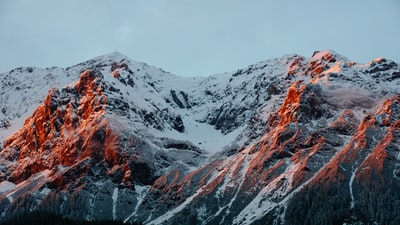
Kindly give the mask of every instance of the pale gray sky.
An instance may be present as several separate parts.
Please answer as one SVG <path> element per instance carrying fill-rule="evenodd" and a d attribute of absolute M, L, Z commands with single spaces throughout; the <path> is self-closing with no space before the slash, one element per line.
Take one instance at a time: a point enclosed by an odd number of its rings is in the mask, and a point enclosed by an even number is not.
<path fill-rule="evenodd" d="M 102 54 L 118 51 L 135 60 L 145 62 L 182 76 L 210 75 L 215 73 L 232 71 L 266 59 L 278 57 L 290 53 L 297 53 L 309 57 L 314 50 L 332 49 L 354 61 L 365 63 L 377 57 L 384 57 L 400 62 L 400 1 L 396 0 L 236 0 L 66 0 L 0 0 L 0 72 L 5 72 L 19 66 L 30 66 L 47 67 L 56 66 L 67 67 Z"/>

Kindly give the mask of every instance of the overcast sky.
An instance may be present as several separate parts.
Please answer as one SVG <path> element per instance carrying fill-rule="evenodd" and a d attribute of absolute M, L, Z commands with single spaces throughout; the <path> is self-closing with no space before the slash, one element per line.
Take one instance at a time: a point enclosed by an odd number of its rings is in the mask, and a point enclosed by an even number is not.
<path fill-rule="evenodd" d="M 377 57 L 386 57 L 400 63 L 400 0 L 240 0 L 67 0 L 0 0 L 0 72 L 5 72 L 19 66 L 30 66 L 47 67 L 56 66 L 67 67 L 102 54 L 118 51 L 135 60 L 159 67 L 181 76 L 207 75 L 235 70 L 260 61 L 294 52 L 309 57 L 314 50 L 332 49 L 354 61 L 365 63 Z"/>

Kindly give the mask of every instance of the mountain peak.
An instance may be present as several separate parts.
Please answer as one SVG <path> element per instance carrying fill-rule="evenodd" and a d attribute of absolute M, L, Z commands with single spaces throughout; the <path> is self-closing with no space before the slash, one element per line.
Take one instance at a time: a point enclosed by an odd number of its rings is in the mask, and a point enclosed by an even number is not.
<path fill-rule="evenodd" d="M 349 61 L 347 58 L 333 50 L 327 49 L 326 50 L 322 50 L 314 51 L 311 57 L 311 61 L 317 60 L 334 61 L 341 61 L 345 62 Z"/>
<path fill-rule="evenodd" d="M 119 61 L 118 62 L 125 59 L 129 59 L 129 57 L 122 53 L 117 51 L 115 51 L 110 53 L 109 53 L 98 56 L 93 58 L 93 60 L 101 59 L 106 60 L 110 60 L 110 59 L 115 61 Z"/>

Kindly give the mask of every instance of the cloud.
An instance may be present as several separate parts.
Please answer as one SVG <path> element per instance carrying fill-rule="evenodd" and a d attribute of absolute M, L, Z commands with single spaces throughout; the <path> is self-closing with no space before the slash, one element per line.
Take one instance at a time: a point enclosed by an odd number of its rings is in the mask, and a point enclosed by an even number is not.
<path fill-rule="evenodd" d="M 345 108 L 349 109 L 360 108 L 367 109 L 371 109 L 378 105 L 381 101 L 380 99 L 375 97 L 373 93 L 367 90 L 359 88 L 351 87 L 337 86 L 331 87 L 327 91 L 326 89 L 325 95 L 327 98 L 327 102 L 332 105 L 343 109 Z"/>

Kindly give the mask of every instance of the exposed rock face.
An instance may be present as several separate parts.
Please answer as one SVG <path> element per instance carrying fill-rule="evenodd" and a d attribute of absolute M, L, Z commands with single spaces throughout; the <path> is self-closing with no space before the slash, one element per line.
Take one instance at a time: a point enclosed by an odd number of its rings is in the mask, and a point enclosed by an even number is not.
<path fill-rule="evenodd" d="M 7 137 L 2 144 L 0 154 L 0 221 L 24 211 L 41 210 L 56 212 L 75 219 L 115 219 L 153 224 L 389 224 L 400 223 L 400 145 L 400 94 L 399 65 L 387 59 L 377 59 L 366 65 L 357 64 L 332 51 L 316 51 L 311 58 L 290 55 L 256 64 L 229 74 L 189 79 L 179 78 L 159 69 L 131 61 L 117 53 L 96 58 L 67 69 L 59 74 L 68 75 L 63 88 L 52 88 L 17 131 L 16 126 L 19 112 L 3 94 L 0 99 L 4 105 L 0 119 L 0 130 L 16 129 L 15 133 Z M 4 90 L 15 90 L 27 83 L 12 76 L 16 71 L 4 75 L 12 83 L 2 82 Z M 27 70 L 18 69 L 18 74 L 33 74 L 39 70 L 32 68 Z M 207 154 L 213 148 L 219 148 L 216 155 Z M 48 82 L 58 79 L 45 77 Z"/>
<path fill-rule="evenodd" d="M 80 82 L 73 88 L 68 87 L 62 90 L 62 93 L 56 89 L 51 89 L 43 104 L 36 109 L 32 116 L 26 119 L 23 128 L 5 140 L 4 145 L 3 157 L 12 161 L 17 160 L 19 164 L 15 164 L 12 170 L 12 174 L 4 174 L 2 175 L 14 182 L 20 182 L 28 178 L 32 175 L 45 169 L 48 169 L 60 164 L 70 166 L 90 155 L 99 155 L 93 158 L 102 158 L 107 155 L 107 160 L 111 160 L 112 152 L 116 149 L 108 149 L 109 154 L 105 154 L 104 146 L 113 146 L 105 140 L 102 140 L 106 137 L 105 132 L 110 132 L 107 128 L 107 123 L 103 117 L 105 110 L 106 98 L 101 92 L 99 81 L 96 76 L 101 76 L 90 71 L 86 71 L 81 74 Z M 116 135 L 109 134 L 117 139 Z"/>

